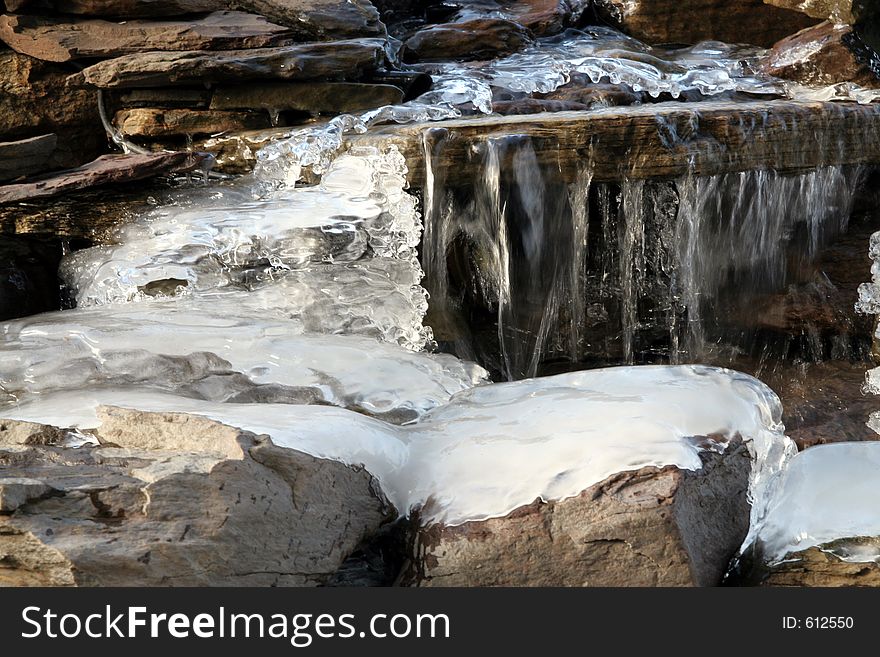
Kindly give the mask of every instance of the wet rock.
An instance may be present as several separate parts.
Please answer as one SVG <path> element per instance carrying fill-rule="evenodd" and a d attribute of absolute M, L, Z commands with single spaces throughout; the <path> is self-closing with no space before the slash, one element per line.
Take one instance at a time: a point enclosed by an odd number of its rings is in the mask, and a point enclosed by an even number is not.
<path fill-rule="evenodd" d="M 651 44 L 669 43 L 692 44 L 706 40 L 716 40 L 732 43 L 746 43 L 767 47 L 791 34 L 814 24 L 818 21 L 799 12 L 766 5 L 760 0 L 595 0 L 595 6 L 600 17 L 629 35 Z"/>
<path fill-rule="evenodd" d="M 815 18 L 830 20 L 837 24 L 844 24 L 851 25 L 856 22 L 856 17 L 860 10 L 864 8 L 865 3 L 859 0 L 822 0 L 764 0 L 765 4 L 800 12 Z"/>
<path fill-rule="evenodd" d="M 50 168 L 50 160 L 57 146 L 58 140 L 56 134 L 51 134 L 13 142 L 0 143 L 0 182 L 45 171 Z"/>
<path fill-rule="evenodd" d="M 0 204 L 59 195 L 110 184 L 130 182 L 161 175 L 197 170 L 208 156 L 198 153 L 178 152 L 170 153 L 115 155 L 105 155 L 90 163 L 78 168 L 64 171 L 23 183 L 0 186 Z"/>
<path fill-rule="evenodd" d="M 341 38 L 364 36 L 384 36 L 385 28 L 379 19 L 379 13 L 369 0 L 234 0 L 230 3 L 237 7 L 266 17 L 273 21 L 291 27 L 301 39 L 331 40 Z"/>
<path fill-rule="evenodd" d="M 530 32 L 516 23 L 503 19 L 485 18 L 430 26 L 420 30 L 405 41 L 402 51 L 403 60 L 410 62 L 460 60 L 458 61 L 486 60 L 510 54 L 518 51 L 530 43 L 532 39 Z"/>
<path fill-rule="evenodd" d="M 83 79 L 90 84 L 102 88 L 162 87 L 170 85 L 232 82 L 269 79 L 286 80 L 347 79 L 358 78 L 366 72 L 376 70 L 384 58 L 383 41 L 370 39 L 324 43 L 312 43 L 287 47 L 229 51 L 154 52 L 125 56 L 91 65 L 82 72 Z"/>
<path fill-rule="evenodd" d="M 411 549 L 411 563 L 402 580 L 412 586 L 704 586 L 719 584 L 729 561 L 745 537 L 748 526 L 749 507 L 746 496 L 751 461 L 743 444 L 737 443 L 722 454 L 703 454 L 704 469 L 690 473 L 673 467 L 643 469 L 613 476 L 572 498 L 548 503 L 538 500 L 501 518 L 453 526 L 435 525 L 421 528 Z"/>
<path fill-rule="evenodd" d="M 68 22 L 33 16 L 0 16 L 0 39 L 18 52 L 46 61 L 61 62 L 84 58 L 108 58 L 149 51 L 226 50 L 279 46 L 291 42 L 291 31 L 287 28 L 272 24 L 262 17 L 240 12 L 216 12 L 201 18 L 170 21 L 149 21 L 137 20 L 118 22 L 95 20 Z"/>
<path fill-rule="evenodd" d="M 494 112 L 499 115 L 506 116 L 535 114 L 545 112 L 580 111 L 589 110 L 590 106 L 582 103 L 547 99 L 526 98 L 518 100 L 502 101 L 494 102 L 492 107 Z"/>
<path fill-rule="evenodd" d="M 569 83 L 560 87 L 554 91 L 546 94 L 536 96 L 544 99 L 584 104 L 591 108 L 600 107 L 626 106 L 636 104 L 642 101 L 644 95 L 633 91 L 629 86 L 621 84 L 599 83 L 594 83 L 587 76 L 579 74 L 573 74 Z"/>
<path fill-rule="evenodd" d="M 102 408 L 101 446 L 70 449 L 58 445 L 65 431 L 9 421 L 0 422 L 0 494 L 6 515 L 0 515 L 0 584 L 7 586 L 38 585 L 121 586 L 270 586 L 304 586 L 324 584 L 360 544 L 394 516 L 375 481 L 366 471 L 274 446 L 270 440 L 191 415 L 155 414 L 111 408 Z"/>
<path fill-rule="evenodd" d="M 107 140 L 99 118 L 97 95 L 95 89 L 66 86 L 65 82 L 70 72 L 62 67 L 45 63 L 11 51 L 0 52 L 0 134 L 5 142 L 54 133 L 58 136 L 57 147 L 49 159 L 50 169 L 78 166 L 107 151 Z"/>
<path fill-rule="evenodd" d="M 267 113 L 260 114 L 245 112 L 236 112 L 208 110 L 138 108 L 122 110 L 115 115 L 114 123 L 124 136 L 145 137 L 149 138 L 175 136 L 202 135 L 267 128 L 270 122 Z"/>
<path fill-rule="evenodd" d="M 199 151 L 203 151 L 214 155 L 215 163 L 214 170 L 229 174 L 242 174 L 251 172 L 256 164 L 258 151 L 273 141 L 282 138 L 290 132 L 290 128 L 273 128 L 266 130 L 249 131 L 215 136 L 194 142 L 193 146 Z"/>
<path fill-rule="evenodd" d="M 870 57 L 866 55 L 866 47 L 850 26 L 826 22 L 801 31 L 777 43 L 770 52 L 765 64 L 765 71 L 771 75 L 806 85 L 821 86 L 850 82 L 869 87 L 880 87 L 880 70 L 872 70 Z"/>
<path fill-rule="evenodd" d="M 501 9 L 510 19 L 528 29 L 536 36 L 548 36 L 561 32 L 566 28 L 578 25 L 583 15 L 591 5 L 590 0 L 509 0 L 500 2 Z"/>
<path fill-rule="evenodd" d="M 116 95 L 115 99 L 118 104 L 124 107 L 155 107 L 176 108 L 180 107 L 193 108 L 207 108 L 211 100 L 211 91 L 205 89 L 176 87 L 177 88 L 133 89 Z"/>
<path fill-rule="evenodd" d="M 278 83 L 244 85 L 217 88 L 211 102 L 211 110 L 260 109 L 274 111 L 295 111 L 313 114 L 334 114 L 356 112 L 386 105 L 397 104 L 403 102 L 403 92 L 399 87 L 385 84 L 316 82 L 292 84 Z"/>
<path fill-rule="evenodd" d="M 59 309 L 61 304 L 60 285 L 57 274 L 62 252 L 60 245 L 20 237 L 0 236 L 0 320 L 6 320 Z"/>
<path fill-rule="evenodd" d="M 751 581 L 747 583 L 759 583 L 764 586 L 783 587 L 880 587 L 880 564 L 873 562 L 852 562 L 843 560 L 834 553 L 836 547 L 833 543 L 817 547 L 812 547 L 806 550 L 788 554 L 781 563 L 768 567 L 758 582 Z"/>
<path fill-rule="evenodd" d="M 5 0 L 7 10 L 13 12 L 24 10 L 32 11 L 45 10 L 77 15 L 96 16 L 123 18 L 166 17 L 210 12 L 226 6 L 225 0 Z"/>

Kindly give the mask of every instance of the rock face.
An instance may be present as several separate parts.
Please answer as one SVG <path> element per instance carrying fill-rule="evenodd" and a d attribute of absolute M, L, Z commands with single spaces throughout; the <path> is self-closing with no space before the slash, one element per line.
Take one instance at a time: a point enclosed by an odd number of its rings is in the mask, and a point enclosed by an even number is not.
<path fill-rule="evenodd" d="M 58 140 L 56 134 L 51 134 L 13 142 L 0 143 L 0 182 L 45 171 L 50 167 L 49 162 L 57 146 Z"/>
<path fill-rule="evenodd" d="M 870 67 L 870 59 L 866 54 L 866 47 L 850 26 L 826 22 L 817 26 L 803 30 L 777 43 L 770 52 L 765 67 L 766 72 L 774 76 L 807 85 L 820 86 L 848 82 L 870 87 L 880 87 L 880 76 Z"/>
<path fill-rule="evenodd" d="M 165 174 L 192 171 L 199 168 L 205 159 L 205 154 L 182 152 L 168 153 L 117 155 L 105 155 L 90 163 L 78 168 L 60 172 L 28 182 L 0 186 L 0 204 L 10 203 L 22 200 L 53 196 L 115 183 L 130 182 Z"/>
<path fill-rule="evenodd" d="M 366 39 L 320 44 L 312 43 L 289 47 L 231 51 L 154 52 L 125 56 L 101 62 L 87 68 L 81 74 L 88 83 L 101 88 L 161 87 L 168 85 L 230 82 L 235 81 L 269 79 L 288 80 L 345 79 L 359 76 L 378 67 L 384 57 L 382 41 Z"/>
<path fill-rule="evenodd" d="M 51 168 L 74 167 L 91 160 L 107 150 L 107 140 L 100 121 L 96 90 L 88 88 L 67 86 L 66 80 L 69 73 L 61 68 L 10 51 L 0 52 L 0 134 L 5 142 L 55 133 L 58 137 L 57 148 L 53 152 L 48 163 Z"/>
<path fill-rule="evenodd" d="M 119 22 L 92 20 L 65 22 L 33 16 L 0 16 L 0 38 L 16 51 L 45 61 L 62 62 L 82 58 L 107 58 L 147 51 L 227 50 L 265 47 L 281 45 L 291 41 L 291 31 L 287 28 L 272 24 L 262 17 L 240 12 L 216 12 L 202 18 L 170 21 L 146 21 L 138 20 Z"/>
<path fill-rule="evenodd" d="M 762 0 L 594 0 L 599 16 L 631 36 L 652 44 L 667 43 L 680 43 L 691 44 L 706 40 L 718 40 L 730 43 L 747 43 L 766 47 L 791 34 L 816 23 L 815 19 L 799 12 L 765 5 Z"/>
<path fill-rule="evenodd" d="M 149 138 L 173 136 L 201 135 L 269 128 L 269 118 L 267 114 L 258 114 L 243 112 L 178 109 L 165 110 L 144 108 L 123 110 L 116 114 L 114 123 L 124 135 Z"/>
<path fill-rule="evenodd" d="M 360 543 L 393 517 L 373 478 L 363 470 L 277 447 L 269 440 L 198 417 L 174 414 L 150 414 L 104 407 L 102 413 L 101 446 L 72 449 L 60 446 L 66 432 L 52 427 L 8 421 L 0 422 L 0 585 L 99 586 L 307 586 L 325 583 Z"/>
<path fill-rule="evenodd" d="M 531 42 L 531 34 L 521 26 L 509 20 L 487 18 L 430 26 L 419 31 L 405 41 L 402 53 L 404 60 L 410 62 L 450 60 L 486 60 L 516 52 Z"/>
<path fill-rule="evenodd" d="M 671 467 L 622 473 L 593 486 L 576 497 L 557 502 L 535 502 L 504 517 L 454 526 L 434 525 L 419 529 L 411 551 L 411 563 L 403 577 L 404 584 L 419 586 L 709 586 L 720 582 L 729 561 L 745 537 L 748 526 L 749 508 L 746 495 L 751 460 L 743 444 L 735 443 L 723 454 L 705 454 L 703 470 L 690 472 Z"/>

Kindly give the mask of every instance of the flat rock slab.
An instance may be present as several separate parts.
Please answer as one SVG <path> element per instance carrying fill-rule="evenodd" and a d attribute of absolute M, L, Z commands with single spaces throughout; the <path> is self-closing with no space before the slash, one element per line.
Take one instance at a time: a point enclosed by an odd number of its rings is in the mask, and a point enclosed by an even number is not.
<path fill-rule="evenodd" d="M 385 28 L 379 19 L 379 13 L 369 0 L 234 0 L 233 4 L 241 9 L 265 16 L 273 21 L 293 28 L 302 39 L 327 40 L 365 36 L 385 36 Z"/>
<path fill-rule="evenodd" d="M 599 16 L 629 35 L 651 44 L 693 44 L 707 40 L 717 40 L 729 43 L 746 43 L 766 47 L 785 37 L 819 21 L 800 12 L 767 5 L 761 0 L 594 0 Z"/>
<path fill-rule="evenodd" d="M 60 13 L 93 16 L 105 16 L 119 18 L 139 18 L 177 16 L 210 12 L 226 6 L 225 0 L 5 0 L 7 10 L 13 12 L 24 10 L 50 10 Z"/>
<path fill-rule="evenodd" d="M 520 25 L 512 21 L 496 18 L 482 18 L 467 21 L 429 26 L 422 29 L 405 41 L 401 54 L 404 61 L 411 62 L 486 60 L 510 54 L 519 51 L 532 41 L 531 33 Z"/>
<path fill-rule="evenodd" d="M 0 186 L 0 204 L 59 195 L 110 184 L 135 181 L 160 175 L 193 170 L 199 167 L 207 155 L 198 153 L 176 152 L 169 153 L 118 155 L 105 155 L 90 163 L 78 168 L 60 172 L 31 182 Z"/>
<path fill-rule="evenodd" d="M 156 52 L 125 56 L 98 63 L 85 69 L 81 74 L 87 83 L 102 88 L 160 87 L 179 84 L 217 83 L 267 79 L 288 80 L 344 79 L 359 78 L 364 72 L 376 70 L 384 58 L 384 42 L 373 39 L 362 39 L 325 43 L 314 43 L 285 47 L 248 50 L 218 51 Z"/>
<path fill-rule="evenodd" d="M 122 110 L 115 115 L 114 123 L 125 136 L 154 138 L 161 137 L 199 135 L 213 135 L 221 133 L 251 130 L 269 127 L 270 121 L 267 113 L 260 114 L 244 112 L 207 110 L 138 108 Z"/>
<path fill-rule="evenodd" d="M 148 51 L 228 50 L 269 47 L 292 43 L 292 33 L 288 28 L 272 24 L 263 17 L 240 12 L 215 12 L 204 17 L 182 20 L 147 21 L 139 20 L 116 22 L 101 20 L 87 20 L 72 22 L 34 16 L 0 16 L 0 39 L 16 51 L 45 61 L 62 62 L 83 58 L 109 58 Z"/>
<path fill-rule="evenodd" d="M 42 172 L 48 169 L 51 157 L 57 146 L 58 140 L 56 134 L 51 134 L 12 142 L 0 143 L 0 180 L 10 180 L 29 175 Z"/>
<path fill-rule="evenodd" d="M 399 87 L 385 84 L 315 82 L 311 83 L 274 83 L 242 85 L 217 88 L 214 92 L 210 107 L 215 110 L 246 109 L 259 109 L 279 111 L 297 111 L 315 114 L 346 113 L 401 103 L 405 94 Z"/>
<path fill-rule="evenodd" d="M 704 469 L 692 472 L 670 467 L 617 474 L 570 499 L 547 503 L 539 501 L 499 518 L 453 526 L 433 525 L 419 529 L 410 553 L 411 565 L 403 577 L 404 584 L 423 586 L 709 586 L 720 583 L 730 560 L 746 535 L 749 519 L 747 491 L 751 460 L 743 444 L 738 442 L 722 454 L 704 454 Z"/>
<path fill-rule="evenodd" d="M 588 167 L 596 181 L 615 181 L 627 176 L 637 179 L 672 178 L 687 174 L 708 175 L 756 169 L 800 171 L 825 165 L 880 164 L 880 106 L 782 101 L 727 102 L 709 101 L 697 104 L 675 103 L 574 112 L 543 113 L 524 116 L 484 117 L 387 127 L 347 138 L 350 145 L 396 145 L 406 157 L 410 183 L 420 188 L 425 182 L 424 139 L 434 142 L 434 166 L 443 170 L 450 185 L 468 184 L 482 160 L 477 152 L 486 139 L 529 137 L 540 164 L 557 168 L 564 180 L 573 181 Z"/>
<path fill-rule="evenodd" d="M 104 407 L 100 432 L 101 447 L 63 448 L 64 429 L 4 420 L 0 427 L 0 586 L 311 586 L 324 584 L 359 544 L 395 516 L 373 478 L 366 471 L 275 446 L 270 440 L 198 417 L 179 414 L 154 414 Z"/>

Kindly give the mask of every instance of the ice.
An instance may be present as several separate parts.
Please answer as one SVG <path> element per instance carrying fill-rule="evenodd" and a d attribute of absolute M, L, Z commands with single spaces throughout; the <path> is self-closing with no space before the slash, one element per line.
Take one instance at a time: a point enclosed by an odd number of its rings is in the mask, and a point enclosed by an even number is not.
<path fill-rule="evenodd" d="M 257 433 L 270 435 L 276 444 L 349 464 L 361 464 L 377 477 L 390 500 L 402 513 L 421 506 L 423 521 L 453 524 L 500 516 L 537 499 L 558 500 L 573 496 L 617 472 L 670 465 L 692 470 L 701 468 L 700 451 L 722 449 L 732 437 L 742 436 L 758 460 L 752 476 L 752 493 L 762 500 L 765 482 L 775 472 L 780 454 L 790 453 L 791 445 L 782 432 L 780 403 L 772 391 L 754 378 L 727 370 L 697 366 L 650 366 L 596 370 L 474 388 L 455 395 L 449 403 L 426 414 L 420 422 L 401 427 L 334 407 L 275 404 L 220 404 L 149 391 L 119 388 L 45 393 L 2 410 L 3 417 L 88 430 L 100 427 L 98 407 L 107 405 L 159 412 L 185 412 L 200 415 Z"/>
<path fill-rule="evenodd" d="M 54 390 L 135 384 L 217 401 L 267 398 L 302 403 L 326 403 L 399 420 L 412 420 L 447 400 L 455 393 L 486 381 L 483 369 L 445 354 L 414 353 L 399 347 L 356 335 L 296 334 L 290 321 L 242 317 L 231 312 L 192 310 L 187 303 L 162 301 L 144 304 L 128 304 L 48 314 L 8 323 L 0 336 L 0 387 L 10 399 L 24 399 L 29 395 Z"/>
<path fill-rule="evenodd" d="M 839 443 L 812 447 L 792 458 L 781 474 L 770 497 L 756 500 L 763 517 L 751 530 L 750 544 L 754 543 L 756 554 L 765 563 L 778 563 L 791 553 L 841 540 L 880 536 L 880 514 L 877 510 L 877 501 L 880 496 L 880 443 L 866 442 L 862 443 Z M 880 560 L 880 550 L 857 546 L 851 550 L 843 549 L 840 555 L 847 561 L 867 562 Z"/>

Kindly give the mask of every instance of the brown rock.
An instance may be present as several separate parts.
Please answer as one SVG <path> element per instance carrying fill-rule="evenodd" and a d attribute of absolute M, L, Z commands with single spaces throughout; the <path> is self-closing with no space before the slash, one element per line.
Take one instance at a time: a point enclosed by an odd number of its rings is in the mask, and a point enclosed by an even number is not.
<path fill-rule="evenodd" d="M 206 89 L 173 87 L 175 88 L 133 89 L 116 95 L 114 100 L 124 107 L 160 107 L 173 108 L 177 107 L 198 108 L 207 108 L 211 100 L 211 91 Z"/>
<path fill-rule="evenodd" d="M 0 51 L 0 135 L 7 141 L 55 133 L 58 137 L 58 144 L 49 161 L 50 168 L 74 167 L 88 161 L 107 151 L 107 140 L 99 118 L 97 94 L 94 89 L 78 88 L 64 85 L 69 72 L 60 67 L 47 64 L 17 53 Z"/>
<path fill-rule="evenodd" d="M 429 26 L 422 29 L 406 40 L 401 53 L 406 62 L 462 60 L 486 60 L 510 54 L 520 50 L 531 42 L 531 34 L 517 23 L 502 19 L 487 18 Z"/>
<path fill-rule="evenodd" d="M 825 20 L 830 20 L 835 23 L 851 25 L 855 23 L 858 10 L 859 0 L 854 8 L 853 0 L 764 0 L 765 4 L 804 13 L 808 16 Z"/>
<path fill-rule="evenodd" d="M 362 36 L 385 36 L 385 28 L 379 19 L 379 13 L 369 0 L 232 0 L 231 5 L 264 16 L 275 22 L 288 26 L 295 30 L 298 36 L 304 39 L 331 40 L 341 38 L 350 38 Z"/>
<path fill-rule="evenodd" d="M 216 83 L 251 80 L 272 79 L 285 80 L 348 79 L 360 77 L 364 72 L 377 69 L 384 56 L 383 43 L 378 40 L 363 39 L 326 43 L 313 43 L 287 47 L 230 51 L 155 52 L 124 56 L 99 63 L 85 69 L 81 75 L 90 84 L 103 88 L 159 87 L 180 84 Z"/>
<path fill-rule="evenodd" d="M 383 106 L 397 104 L 403 102 L 403 90 L 393 85 L 335 82 L 314 82 L 310 83 L 270 83 L 221 87 L 215 90 L 210 107 L 215 110 L 242 109 L 261 109 L 277 111 L 297 111 L 315 114 L 334 114 L 355 112 Z"/>
<path fill-rule="evenodd" d="M 495 113 L 499 115 L 507 116 L 537 114 L 544 112 L 581 111 L 589 110 L 590 106 L 582 103 L 549 99 L 525 98 L 523 99 L 494 102 L 492 106 Z"/>
<path fill-rule="evenodd" d="M 45 171 L 50 168 L 50 160 L 57 146 L 58 140 L 56 134 L 51 134 L 13 142 L 0 143 L 0 181 L 9 180 Z"/>
<path fill-rule="evenodd" d="M 292 43 L 291 31 L 287 28 L 272 24 L 263 17 L 239 12 L 216 12 L 204 17 L 186 20 L 147 21 L 139 20 L 116 22 L 101 20 L 86 20 L 75 22 L 63 22 L 55 19 L 32 16 L 0 16 L 0 38 L 16 51 L 45 61 L 62 62 L 82 58 L 105 58 L 150 51 L 225 50 L 268 47 Z"/>
<path fill-rule="evenodd" d="M 864 56 L 865 48 L 851 26 L 827 22 L 801 31 L 779 42 L 771 49 L 765 64 L 765 70 L 768 74 L 781 78 L 795 81 L 803 85 L 822 86 L 848 82 L 870 87 L 880 87 L 880 76 L 870 67 L 868 58 Z"/>
<path fill-rule="evenodd" d="M 242 174 L 251 172 L 256 164 L 258 151 L 273 141 L 282 138 L 290 133 L 290 128 L 275 128 L 267 130 L 249 131 L 214 136 L 194 142 L 193 147 L 198 150 L 210 153 L 215 157 L 216 163 L 214 169 L 221 172 L 231 174 Z"/>
<path fill-rule="evenodd" d="M 702 586 L 718 584 L 746 533 L 750 519 L 746 493 L 751 462 L 745 447 L 739 442 L 722 454 L 705 454 L 703 470 L 691 472 L 672 467 L 650 468 L 618 474 L 567 500 L 547 503 L 537 501 L 504 517 L 454 526 L 434 525 L 420 529 L 412 549 L 412 564 L 404 576 L 404 583 L 420 586 Z"/>
<path fill-rule="evenodd" d="M 90 163 L 78 168 L 60 172 L 24 183 L 0 186 L 0 204 L 9 203 L 29 199 L 55 196 L 104 185 L 135 181 L 160 175 L 193 170 L 199 167 L 205 158 L 205 154 L 181 152 L 168 153 L 121 155 L 105 155 Z"/>
<path fill-rule="evenodd" d="M 107 16 L 121 18 L 133 18 L 177 16 L 209 12 L 227 8 L 228 3 L 223 0 L 4 0 L 8 11 L 15 12 L 25 9 L 30 11 L 45 10 L 77 15 L 96 16 Z"/>
<path fill-rule="evenodd" d="M 547 36 L 559 33 L 569 27 L 576 26 L 590 5 L 589 0 L 502 0 L 500 4 L 503 11 L 510 19 L 528 29 L 536 36 Z"/>
<path fill-rule="evenodd" d="M 798 12 L 765 5 L 762 0 L 595 0 L 595 6 L 600 16 L 629 35 L 651 44 L 669 43 L 692 44 L 706 40 L 718 40 L 730 43 L 747 43 L 766 47 L 795 32 L 815 24 L 816 20 Z"/>
<path fill-rule="evenodd" d="M 114 123 L 124 136 L 156 138 L 161 137 L 214 134 L 256 129 L 269 127 L 269 118 L 267 114 L 258 114 L 246 112 L 232 112 L 208 110 L 138 108 L 122 110 L 115 115 Z"/>
<path fill-rule="evenodd" d="M 603 83 L 596 84 L 591 81 L 589 76 L 572 75 L 571 81 L 552 92 L 538 96 L 539 98 L 583 104 L 591 107 L 603 107 L 626 106 L 640 103 L 643 95 L 633 91 L 628 85 Z"/>
<path fill-rule="evenodd" d="M 50 444 L 12 442 L 7 431 L 0 431 L 0 465 L 4 472 L 0 492 L 6 515 L 0 516 L 0 585 L 175 586 L 303 586 L 324 584 L 361 542 L 394 516 L 368 472 L 273 445 L 270 440 L 198 417 L 179 414 L 153 414 L 119 409 L 101 408 L 101 448 L 68 449 Z M 5 429 L 21 423 L 3 421 Z"/>
<path fill-rule="evenodd" d="M 775 587 L 880 587 L 880 564 L 873 562 L 853 562 L 845 561 L 835 554 L 840 544 L 846 544 L 855 541 L 861 543 L 870 542 L 876 550 L 877 539 L 864 538 L 842 540 L 787 555 L 782 562 L 763 569 L 758 579 L 747 580 L 743 583 Z"/>

